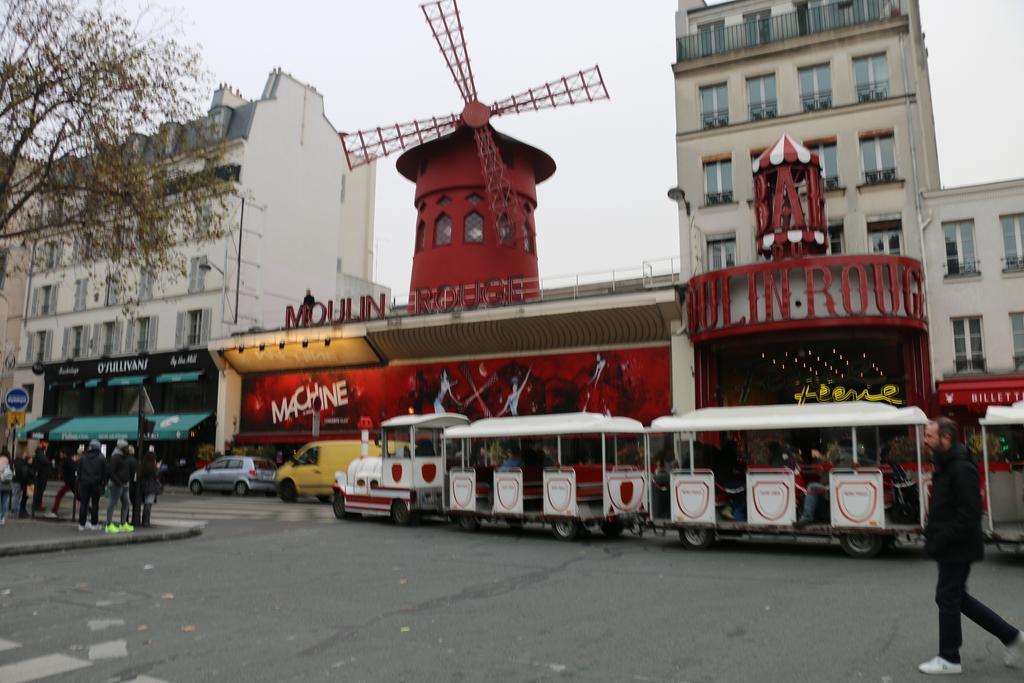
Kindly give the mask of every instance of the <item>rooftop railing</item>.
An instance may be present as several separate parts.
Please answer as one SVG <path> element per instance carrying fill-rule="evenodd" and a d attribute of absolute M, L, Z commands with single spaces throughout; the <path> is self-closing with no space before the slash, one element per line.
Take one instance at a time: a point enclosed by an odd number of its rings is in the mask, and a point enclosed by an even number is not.
<path fill-rule="evenodd" d="M 677 62 L 681 62 L 756 46 L 824 32 L 884 19 L 902 14 L 899 0 L 836 0 L 816 7 L 803 7 L 797 11 L 744 22 L 738 25 L 699 28 L 697 33 L 677 38 Z"/>

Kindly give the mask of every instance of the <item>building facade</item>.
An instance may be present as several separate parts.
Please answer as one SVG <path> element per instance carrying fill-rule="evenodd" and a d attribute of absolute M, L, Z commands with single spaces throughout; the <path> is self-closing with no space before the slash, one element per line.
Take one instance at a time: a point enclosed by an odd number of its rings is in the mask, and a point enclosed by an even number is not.
<path fill-rule="evenodd" d="M 989 405 L 1005 405 L 1024 399 L 1024 179 L 1011 180 L 925 192 L 927 213 L 924 232 L 932 317 L 930 322 L 938 403 L 942 411 L 962 422 L 975 423 Z"/>
<path fill-rule="evenodd" d="M 695 388 L 692 407 L 726 404 L 790 402 L 835 386 L 876 397 L 885 387 L 897 385 L 902 402 L 925 403 L 931 392 L 926 303 L 922 281 L 921 191 L 940 186 L 926 55 L 916 0 L 789 1 L 739 0 L 712 6 L 689 0 L 681 0 L 677 17 L 677 60 L 675 65 L 678 188 L 686 203 L 680 214 L 680 258 L 691 279 L 688 295 L 689 344 L 679 344 L 676 364 L 691 368 Z M 797 262 L 768 265 L 756 240 L 753 162 L 786 133 L 820 159 L 825 206 L 823 251 Z M 732 310 L 750 310 L 743 319 L 693 321 L 694 315 L 710 315 L 716 285 L 719 299 L 734 298 Z M 749 335 L 758 334 L 756 352 Z M 869 290 L 880 296 L 857 296 Z M 750 378 L 765 378 L 756 387 Z"/>
<path fill-rule="evenodd" d="M 203 415 L 205 419 L 174 433 L 193 442 L 181 449 L 193 457 L 199 442 L 213 444 L 216 428 L 209 419 L 216 411 L 219 381 L 206 347 L 210 338 L 224 338 L 245 330 L 281 327 L 283 306 L 299 303 L 308 287 L 320 299 L 334 298 L 343 287 L 371 279 L 373 239 L 374 167 L 348 172 L 338 133 L 324 115 L 322 94 L 278 69 L 270 74 L 260 98 L 250 101 L 225 85 L 214 93 L 206 124 L 215 126 L 226 146 L 223 168 L 237 184 L 224 220 L 225 238 L 187 247 L 185 276 L 169 281 L 154 281 L 147 273 L 138 273 L 133 292 L 121 292 L 88 276 L 77 262 L 73 244 L 37 243 L 26 280 L 25 303 L 27 312 L 14 382 L 34 387 L 28 435 L 49 441 L 78 439 L 90 433 L 83 425 L 60 429 L 55 418 L 91 417 L 97 434 L 114 435 L 102 417 L 127 414 L 141 386 L 146 386 L 158 413 Z M 176 126 L 170 139 L 184 141 L 187 126 Z M 139 302 L 126 310 L 125 300 Z"/>
<path fill-rule="evenodd" d="M 15 386 L 15 371 L 18 360 L 25 304 L 25 291 L 27 255 L 27 249 L 19 244 L 9 246 L 0 252 L 0 320 L 2 320 L 3 340 L 2 363 L 0 367 L 0 396 L 6 395 L 7 391 Z M 12 432 L 5 419 L 0 426 L 3 436 L 3 443 L 10 447 Z"/>

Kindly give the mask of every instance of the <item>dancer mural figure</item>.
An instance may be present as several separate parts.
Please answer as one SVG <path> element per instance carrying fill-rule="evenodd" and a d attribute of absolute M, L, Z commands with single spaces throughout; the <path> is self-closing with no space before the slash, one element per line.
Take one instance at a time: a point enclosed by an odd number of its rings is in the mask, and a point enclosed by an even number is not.
<path fill-rule="evenodd" d="M 513 376 L 511 380 L 511 391 L 509 395 L 506 399 L 502 410 L 498 413 L 498 417 L 506 415 L 514 416 L 518 416 L 518 405 L 520 397 L 528 382 L 532 372 L 532 368 L 529 368 L 521 384 L 517 376 Z"/>
<path fill-rule="evenodd" d="M 462 402 L 451 392 L 452 388 L 458 384 L 458 381 L 451 381 L 446 368 L 441 371 L 439 392 L 433 401 L 434 413 L 443 413 L 447 412 L 444 403 L 446 396 L 450 398 L 458 407 L 462 407 Z"/>
<path fill-rule="evenodd" d="M 592 396 L 598 389 L 598 384 L 607 362 L 601 353 L 596 353 L 596 364 L 591 376 L 586 385 L 587 396 L 582 409 L 586 413 Z"/>

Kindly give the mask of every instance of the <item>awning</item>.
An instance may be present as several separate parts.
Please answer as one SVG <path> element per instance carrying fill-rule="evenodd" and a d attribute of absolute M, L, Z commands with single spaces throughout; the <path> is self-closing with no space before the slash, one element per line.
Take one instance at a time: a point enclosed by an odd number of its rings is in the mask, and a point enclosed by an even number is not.
<path fill-rule="evenodd" d="M 995 377 L 940 381 L 937 386 L 937 390 L 940 406 L 947 407 L 960 406 L 983 412 L 988 405 L 1008 405 L 1024 399 L 1024 375 L 1014 377 Z"/>
<path fill-rule="evenodd" d="M 23 428 L 18 430 L 17 435 L 17 439 L 27 439 L 46 440 L 50 438 L 50 432 L 54 429 L 69 421 L 72 418 L 66 417 L 42 417 L 29 423 Z"/>
<path fill-rule="evenodd" d="M 107 381 L 108 386 L 117 386 L 140 385 L 145 381 L 147 375 L 131 375 L 129 376 L 121 376 L 112 378 Z"/>
<path fill-rule="evenodd" d="M 85 381 L 83 386 L 86 388 L 93 388 L 97 387 L 101 384 L 103 380 L 99 378 L 93 378 Z"/>
<path fill-rule="evenodd" d="M 118 439 L 135 440 L 138 436 L 138 417 L 131 415 L 126 416 L 107 416 L 64 418 L 65 423 L 54 429 L 50 429 L 49 439 L 53 441 L 87 441 L 93 439 L 104 441 L 112 441 Z M 191 430 L 210 416 L 210 411 L 200 413 L 158 414 L 147 416 L 146 420 L 150 430 L 143 437 L 149 440 L 158 440 L 181 441 L 189 439 Z"/>
<path fill-rule="evenodd" d="M 159 384 L 160 383 L 194 382 L 199 380 L 202 374 L 202 371 L 194 371 L 190 372 L 165 373 L 157 376 L 155 382 Z"/>

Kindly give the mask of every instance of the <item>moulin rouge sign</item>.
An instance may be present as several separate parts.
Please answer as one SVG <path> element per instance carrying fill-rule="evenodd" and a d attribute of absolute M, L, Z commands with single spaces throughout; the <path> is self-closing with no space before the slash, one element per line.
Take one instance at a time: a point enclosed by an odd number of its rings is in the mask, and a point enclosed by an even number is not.
<path fill-rule="evenodd" d="M 923 273 L 919 262 L 910 258 L 885 255 L 856 255 L 788 259 L 714 271 L 690 279 L 687 297 L 688 330 L 691 337 L 697 340 L 728 334 L 751 331 L 751 327 L 799 325 L 819 320 L 887 319 L 924 328 L 926 317 Z"/>

